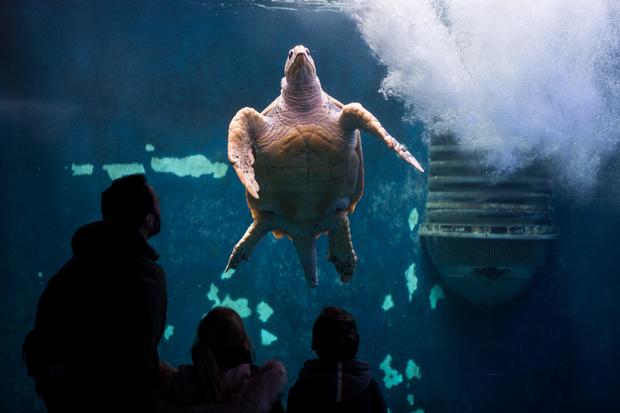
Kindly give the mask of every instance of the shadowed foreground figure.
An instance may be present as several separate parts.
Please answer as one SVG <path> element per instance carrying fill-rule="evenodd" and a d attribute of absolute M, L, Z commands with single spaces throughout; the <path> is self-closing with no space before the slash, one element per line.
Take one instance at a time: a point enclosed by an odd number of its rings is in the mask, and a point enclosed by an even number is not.
<path fill-rule="evenodd" d="M 349 227 L 348 213 L 352 213 L 363 192 L 364 174 L 362 148 L 359 129 L 368 132 L 380 139 L 404 161 L 423 172 L 422 167 L 406 148 L 388 133 L 374 116 L 358 103 L 344 105 L 324 92 L 317 76 L 314 62 L 307 48 L 300 44 L 289 51 L 285 66 L 285 76 L 281 82 L 281 94 L 261 113 L 247 106 L 236 113 L 229 126 L 228 143 L 229 160 L 247 191 L 248 204 L 254 221 L 232 252 L 226 269 L 237 268 L 243 260 L 247 260 L 260 239 L 271 230 L 277 238 L 286 235 L 292 239 L 302 264 L 307 282 L 312 287 L 318 285 L 315 240 L 323 233 L 327 233 L 329 238 L 328 258 L 335 266 L 344 282 L 349 281 L 353 274 L 357 260 L 352 244 Z"/>
<path fill-rule="evenodd" d="M 380 387 L 372 377 L 368 363 L 355 358 L 358 350 L 359 340 L 356 324 L 352 316 L 342 309 L 335 307 L 325 307 L 313 325 L 312 348 L 320 358 L 307 361 L 301 370 L 298 379 L 289 392 L 286 413 L 386 413 L 387 409 Z"/>
<path fill-rule="evenodd" d="M 146 240 L 160 231 L 160 213 L 158 197 L 143 175 L 133 175 L 116 180 L 102 195 L 101 204 L 103 220 L 86 225 L 77 230 L 71 242 L 73 257 L 51 278 L 38 303 L 34 330 L 29 333 L 24 344 L 24 355 L 29 374 L 34 378 L 37 392 L 44 400 L 49 412 L 92 412 L 125 411 L 154 412 L 158 379 L 158 345 L 164 328 L 167 302 L 165 273 L 156 262 L 158 255 Z"/>
<path fill-rule="evenodd" d="M 251 343 L 240 317 L 234 310 L 222 307 L 215 307 L 200 322 L 194 344 L 191 350 L 192 365 L 181 365 L 177 370 L 170 367 L 163 369 L 162 402 L 162 412 L 174 413 L 187 411 L 208 413 L 219 411 L 231 413 L 283 413 L 283 408 L 279 398 L 286 382 L 286 372 L 284 366 L 275 360 L 270 361 L 259 367 L 252 364 L 253 359 Z"/>

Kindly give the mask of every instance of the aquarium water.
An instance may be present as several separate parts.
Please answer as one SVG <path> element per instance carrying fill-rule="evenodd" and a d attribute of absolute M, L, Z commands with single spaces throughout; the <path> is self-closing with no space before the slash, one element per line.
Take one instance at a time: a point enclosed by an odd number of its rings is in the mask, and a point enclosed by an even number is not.
<path fill-rule="evenodd" d="M 62 1 L 8 0 L 0 3 L 0 239 L 0 412 L 44 412 L 20 358 L 24 334 L 32 328 L 37 301 L 51 276 L 71 257 L 70 240 L 77 227 L 100 218 L 99 197 L 113 178 L 144 172 L 161 197 L 162 232 L 152 239 L 168 278 L 167 325 L 159 347 L 160 357 L 173 365 L 186 363 L 200 318 L 216 305 L 229 306 L 240 314 L 250 335 L 258 364 L 275 357 L 286 365 L 291 386 L 305 360 L 315 357 L 311 349 L 311 327 L 322 307 L 341 306 L 355 315 L 361 339 L 358 358 L 368 361 L 392 413 L 487 412 L 620 412 L 620 264 L 620 7 L 617 1 L 363 0 L 341 1 Z M 358 264 L 351 282 L 342 283 L 327 256 L 327 238 L 318 239 L 319 287 L 309 289 L 291 241 L 266 235 L 248 260 L 235 270 L 224 271 L 230 252 L 252 220 L 242 186 L 227 159 L 227 127 L 235 112 L 246 105 L 261 110 L 278 96 L 287 52 L 298 43 L 307 46 L 313 57 L 323 89 L 342 103 L 360 102 L 427 167 L 429 142 L 434 134 L 450 131 L 462 147 L 485 152 L 480 168 L 489 168 L 499 181 L 510 179 L 512 173 L 536 160 L 548 166 L 554 193 L 554 220 L 561 232 L 543 268 L 525 292 L 500 306 L 473 305 L 447 288 L 430 260 L 417 231 L 424 220 L 428 178 L 398 159 L 374 136 L 362 133 L 365 167 L 365 192 L 350 220 Z"/>

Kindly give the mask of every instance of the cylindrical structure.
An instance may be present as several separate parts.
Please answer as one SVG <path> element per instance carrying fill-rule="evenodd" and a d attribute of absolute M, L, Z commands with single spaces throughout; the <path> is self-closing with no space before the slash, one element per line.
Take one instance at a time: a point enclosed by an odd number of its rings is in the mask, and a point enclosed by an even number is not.
<path fill-rule="evenodd" d="M 433 136 L 429 149 L 430 166 L 425 221 L 420 227 L 420 233 L 432 261 L 450 289 L 472 302 L 492 305 L 508 301 L 525 289 L 548 256 L 552 243 L 558 236 L 559 232 L 552 220 L 551 187 L 547 174 L 542 168 L 531 166 L 523 169 L 504 179 L 496 180 L 484 165 L 482 154 L 465 151 L 455 141 L 451 135 Z"/>

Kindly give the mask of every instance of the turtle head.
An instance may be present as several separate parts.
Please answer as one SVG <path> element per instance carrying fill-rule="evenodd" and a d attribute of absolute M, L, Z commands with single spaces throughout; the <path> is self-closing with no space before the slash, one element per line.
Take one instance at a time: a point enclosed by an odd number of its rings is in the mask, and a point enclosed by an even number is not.
<path fill-rule="evenodd" d="M 292 84 L 301 84 L 313 81 L 316 79 L 316 67 L 308 49 L 302 45 L 297 45 L 289 51 L 284 70 L 287 83 Z"/>

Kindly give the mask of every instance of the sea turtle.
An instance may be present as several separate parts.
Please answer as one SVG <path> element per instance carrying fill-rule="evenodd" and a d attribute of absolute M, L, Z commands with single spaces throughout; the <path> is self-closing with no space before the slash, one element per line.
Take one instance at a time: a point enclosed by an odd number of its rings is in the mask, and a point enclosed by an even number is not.
<path fill-rule="evenodd" d="M 407 149 L 387 132 L 373 115 L 358 103 L 343 104 L 323 91 L 316 73 L 316 67 L 308 49 L 302 45 L 297 45 L 288 52 L 281 84 L 281 94 L 262 112 L 246 107 L 238 111 L 230 123 L 228 134 L 228 157 L 244 188 L 253 221 L 242 238 L 235 246 L 229 259 L 226 270 L 237 268 L 242 260 L 247 260 L 260 239 L 271 230 L 278 239 L 284 235 L 292 239 L 302 265 L 307 282 L 314 288 L 318 283 L 316 263 L 316 238 L 327 232 L 329 240 L 328 258 L 335 266 L 344 283 L 350 280 L 357 262 L 350 235 L 348 213 L 352 213 L 363 192 L 364 176 L 362 148 L 359 129 L 364 130 L 378 137 L 403 160 L 423 172 L 423 168 Z"/>

